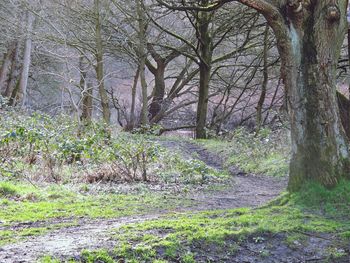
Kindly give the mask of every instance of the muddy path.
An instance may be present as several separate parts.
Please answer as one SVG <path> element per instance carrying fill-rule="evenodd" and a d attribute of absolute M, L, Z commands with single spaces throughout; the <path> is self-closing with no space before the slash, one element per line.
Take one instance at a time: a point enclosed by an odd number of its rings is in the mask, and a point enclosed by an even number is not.
<path fill-rule="evenodd" d="M 134 216 L 114 219 L 105 219 L 95 220 L 83 218 L 78 220 L 73 226 L 61 228 L 40 236 L 36 236 L 30 237 L 25 241 L 7 245 L 0 247 L 0 263 L 35 262 L 41 257 L 45 255 L 51 255 L 61 257 L 67 256 L 72 257 L 79 256 L 81 250 L 86 249 L 112 248 L 116 246 L 116 240 L 111 237 L 113 229 L 117 228 L 126 224 L 141 222 L 156 219 L 167 214 L 170 211 L 165 211 L 154 214 Z M 286 179 L 268 177 L 242 173 L 239 169 L 232 167 L 230 171 L 233 177 L 232 182 L 223 190 L 209 192 L 197 193 L 190 197 L 194 202 L 194 206 L 190 208 L 180 208 L 175 211 L 179 212 L 188 210 L 193 211 L 223 209 L 246 207 L 256 207 L 266 203 L 277 196 L 280 192 L 284 190 L 286 185 Z M 219 156 L 208 151 L 201 146 L 191 142 L 167 141 L 159 143 L 168 149 L 178 151 L 189 158 L 197 158 L 204 162 L 208 165 L 218 170 L 223 170 L 223 161 Z"/>
<path fill-rule="evenodd" d="M 206 192 L 202 193 L 198 193 L 191 198 L 200 202 L 196 209 L 200 208 L 200 203 L 207 209 L 226 209 L 242 207 L 256 207 L 264 204 L 278 196 L 287 186 L 287 178 L 277 178 L 266 176 L 245 173 L 236 167 L 233 166 L 228 168 L 230 173 L 233 177 L 231 184 L 224 190 L 215 191 L 211 193 Z M 189 158 L 196 158 L 204 162 L 209 166 L 217 170 L 223 170 L 224 162 L 223 158 L 220 156 L 207 150 L 202 146 L 192 142 L 186 141 L 168 141 L 160 142 L 161 145 L 167 148 L 178 152 Z"/>

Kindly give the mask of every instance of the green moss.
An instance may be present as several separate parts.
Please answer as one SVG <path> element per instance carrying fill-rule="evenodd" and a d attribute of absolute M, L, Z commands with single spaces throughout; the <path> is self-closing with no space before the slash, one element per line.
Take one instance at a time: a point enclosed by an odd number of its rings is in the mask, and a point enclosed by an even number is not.
<path fill-rule="evenodd" d="M 183 198 L 173 197 L 161 194 L 127 195 L 109 194 L 93 196 L 94 195 L 84 195 L 70 191 L 63 187 L 53 190 L 52 188 L 37 190 L 36 194 L 39 200 L 27 200 L 25 199 L 21 201 L 4 199 L 0 199 L 0 220 L 6 224 L 17 222 L 31 222 L 53 218 L 76 217 L 84 216 L 94 218 L 107 218 L 125 216 L 135 214 L 143 214 L 150 211 L 154 211 L 160 209 L 172 209 L 178 205 L 187 206 L 192 202 Z M 19 188 L 22 186 L 15 186 Z M 18 192 L 21 193 L 20 189 Z"/>
<path fill-rule="evenodd" d="M 148 214 L 154 212 L 174 209 L 177 207 L 184 207 L 192 205 L 193 201 L 180 196 L 172 196 L 161 194 L 150 194 L 126 195 L 114 194 L 86 195 L 81 194 L 71 191 L 63 186 L 52 186 L 39 188 L 29 187 L 22 184 L 9 183 L 5 184 L 11 189 L 15 189 L 17 197 L 13 199 L 0 198 L 0 222 L 10 230 L 6 229 L 0 232 L 0 244 L 6 244 L 25 237 L 33 235 L 41 235 L 53 229 L 61 228 L 76 223 L 75 218 L 83 217 L 92 218 L 116 218 L 124 216 Z M 47 220 L 46 226 L 42 228 L 31 228 L 20 230 L 12 229 L 11 226 L 25 222 L 27 223 Z M 49 221 L 60 218 L 71 218 L 67 224 L 55 224 Z"/>
<path fill-rule="evenodd" d="M 338 218 L 348 218 L 350 211 L 350 181 L 342 180 L 335 188 L 329 189 L 317 183 L 313 182 L 306 183 L 300 191 L 296 194 L 292 194 L 292 198 L 296 204 L 300 205 L 306 209 L 311 209 L 314 211 L 318 211 L 323 214 Z"/>
<path fill-rule="evenodd" d="M 338 189 L 326 190 L 317 186 L 311 187 L 308 191 L 292 194 L 285 194 L 267 206 L 256 209 L 237 209 L 225 211 L 213 211 L 172 215 L 164 218 L 126 226 L 115 230 L 115 237 L 122 245 L 112 253 L 115 263 L 119 260 L 134 260 L 138 262 L 151 262 L 158 259 L 182 262 L 195 262 L 195 253 L 207 253 L 206 247 L 218 253 L 226 253 L 235 254 L 240 243 L 248 239 L 258 243 L 277 233 L 284 233 L 286 244 L 291 247 L 304 244 L 308 237 L 308 233 L 330 233 L 336 237 L 345 239 L 350 236 L 350 213 L 346 214 L 347 208 L 340 204 L 347 199 L 347 195 L 340 199 L 337 192 L 341 189 L 347 191 L 349 182 L 342 182 Z M 344 257 L 344 251 L 336 247 L 329 247 L 330 258 Z M 320 211 L 315 204 L 322 200 L 324 207 L 338 207 L 338 215 L 331 209 Z M 261 257 L 267 257 L 271 254 L 267 248 L 259 252 Z M 307 196 L 309 201 L 300 202 Z"/>

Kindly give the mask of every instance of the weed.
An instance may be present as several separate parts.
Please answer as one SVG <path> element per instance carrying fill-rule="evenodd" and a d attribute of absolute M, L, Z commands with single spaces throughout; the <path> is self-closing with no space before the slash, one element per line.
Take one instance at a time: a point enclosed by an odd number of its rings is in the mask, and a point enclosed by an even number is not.
<path fill-rule="evenodd" d="M 0 197 L 15 197 L 13 196 L 17 195 L 17 191 L 15 187 L 11 184 L 7 182 L 1 182 L 0 185 Z"/>

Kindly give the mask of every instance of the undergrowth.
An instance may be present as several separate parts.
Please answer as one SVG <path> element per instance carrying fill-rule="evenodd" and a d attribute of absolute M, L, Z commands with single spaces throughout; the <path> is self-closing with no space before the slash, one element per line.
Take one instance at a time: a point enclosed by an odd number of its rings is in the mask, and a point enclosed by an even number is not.
<path fill-rule="evenodd" d="M 252 133 L 243 128 L 239 128 L 232 132 L 229 136 L 222 139 L 214 139 L 201 141 L 202 145 L 212 151 L 219 153 L 226 160 L 226 166 L 236 166 L 245 172 L 249 173 L 262 174 L 272 176 L 286 176 L 288 173 L 289 166 L 290 147 L 288 135 L 290 133 L 286 130 L 272 131 L 268 129 L 261 130 L 259 134 Z"/>
<path fill-rule="evenodd" d="M 170 152 L 146 135 L 138 134 L 129 134 L 121 132 L 111 133 L 111 128 L 99 123 L 94 123 L 85 127 L 65 116 L 55 118 L 39 113 L 28 114 L 15 112 L 14 110 L 7 110 L 0 117 L 0 178 L 13 179 L 23 179 L 51 181 L 67 183 L 73 181 L 94 183 L 110 181 L 117 182 L 135 182 L 139 181 L 148 182 L 195 184 L 204 184 L 216 180 L 221 181 L 225 178 L 199 160 L 187 159 L 176 153 Z"/>

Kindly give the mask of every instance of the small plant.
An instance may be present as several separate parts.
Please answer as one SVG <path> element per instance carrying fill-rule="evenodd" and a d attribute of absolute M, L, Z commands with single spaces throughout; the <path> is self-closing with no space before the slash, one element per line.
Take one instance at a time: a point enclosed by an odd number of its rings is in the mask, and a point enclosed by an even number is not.
<path fill-rule="evenodd" d="M 140 137 L 138 140 L 130 141 L 129 138 L 118 140 L 113 144 L 111 148 L 109 157 L 112 162 L 125 174 L 129 181 L 136 181 L 140 180 L 145 181 L 149 181 L 148 172 L 149 166 L 157 161 L 160 156 L 161 152 L 160 147 L 153 142 L 147 140 L 143 137 Z"/>
<path fill-rule="evenodd" d="M 329 259 L 339 259 L 348 255 L 344 249 L 343 248 L 329 247 L 327 250 L 327 252 Z"/>
<path fill-rule="evenodd" d="M 182 262 L 185 263 L 193 263 L 197 262 L 195 261 L 193 253 L 188 252 L 188 253 L 183 256 L 182 258 Z"/>
<path fill-rule="evenodd" d="M 265 238 L 258 236 L 257 237 L 253 237 L 253 241 L 256 243 L 263 243 L 265 240 Z"/>
<path fill-rule="evenodd" d="M 2 182 L 1 184 L 0 182 L 0 197 L 12 197 L 16 195 L 17 195 L 17 191 L 15 187 L 11 184 L 6 182 Z"/>

